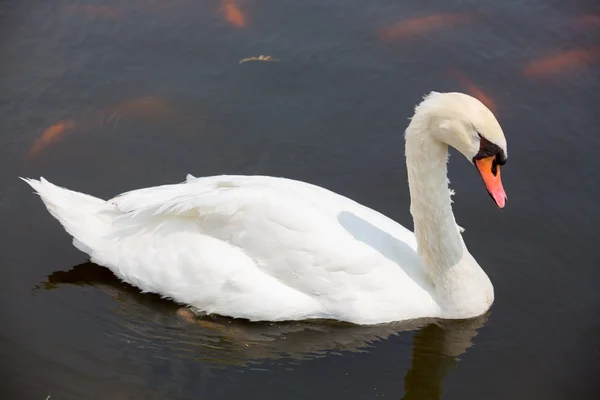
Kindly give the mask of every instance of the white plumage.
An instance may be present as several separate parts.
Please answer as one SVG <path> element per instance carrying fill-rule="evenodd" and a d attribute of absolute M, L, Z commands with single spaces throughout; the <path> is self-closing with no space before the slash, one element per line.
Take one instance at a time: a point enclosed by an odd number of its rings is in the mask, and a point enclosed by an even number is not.
<path fill-rule="evenodd" d="M 414 147 L 412 157 L 419 158 L 408 168 L 419 168 L 423 163 L 442 170 L 444 184 L 422 177 L 420 182 L 411 182 L 412 211 L 416 227 L 439 226 L 427 244 L 418 243 L 414 234 L 384 215 L 321 187 L 289 179 L 261 176 L 217 176 L 198 178 L 188 175 L 186 182 L 131 191 L 106 201 L 56 186 L 44 179 L 25 179 L 41 197 L 50 212 L 74 239 L 74 245 L 90 256 L 93 262 L 108 267 L 120 278 L 146 292 L 156 293 L 205 312 L 240 318 L 275 321 L 323 318 L 370 324 L 425 317 L 466 318 L 486 312 L 493 300 L 493 290 L 488 278 L 466 250 L 452 214 L 445 174 L 445 160 L 434 160 L 436 151 L 427 154 L 410 144 L 410 135 L 427 135 L 425 131 L 412 133 L 407 128 L 407 153 Z M 463 94 L 432 94 L 426 101 L 437 100 L 439 108 L 448 103 L 447 95 L 466 96 L 468 105 L 481 112 L 482 104 Z M 415 185 L 427 187 L 428 198 L 416 198 Z M 431 257 L 431 252 L 452 252 L 447 258 Z M 445 231 L 449 217 L 453 232 Z M 492 141 L 499 132 L 493 131 L 487 139 Z M 418 129 L 416 114 L 411 127 Z M 434 213 L 426 211 L 433 206 L 440 208 Z"/>

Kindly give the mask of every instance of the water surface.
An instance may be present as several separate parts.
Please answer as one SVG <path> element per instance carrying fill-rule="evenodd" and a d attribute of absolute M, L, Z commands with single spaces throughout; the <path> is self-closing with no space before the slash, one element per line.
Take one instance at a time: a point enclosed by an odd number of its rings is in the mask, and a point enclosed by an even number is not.
<path fill-rule="evenodd" d="M 600 9 L 594 1 L 485 1 L 231 0 L 33 1 L 1 0 L 0 9 L 0 221 L 3 231 L 0 243 L 0 311 L 0 388 L 7 399 L 174 399 L 304 398 L 507 399 L 559 399 L 598 396 L 594 373 L 600 355 L 598 214 L 600 157 L 600 53 Z M 494 108 L 508 138 L 508 162 L 501 172 L 509 202 L 502 212 L 492 204 L 473 167 L 454 151 L 449 168 L 457 222 L 465 228 L 466 245 L 493 281 L 497 298 L 489 315 L 470 321 L 426 321 L 370 327 L 308 323 L 254 324 L 217 317 L 190 322 L 177 316 L 178 306 L 119 282 L 106 270 L 87 261 L 18 176 L 45 177 L 58 184 L 105 198 L 129 189 L 182 181 L 186 174 L 264 174 L 289 177 L 324 186 L 372 207 L 412 229 L 402 135 L 415 104 L 429 91 L 468 91 Z M 262 54 L 279 60 L 239 62 Z"/>

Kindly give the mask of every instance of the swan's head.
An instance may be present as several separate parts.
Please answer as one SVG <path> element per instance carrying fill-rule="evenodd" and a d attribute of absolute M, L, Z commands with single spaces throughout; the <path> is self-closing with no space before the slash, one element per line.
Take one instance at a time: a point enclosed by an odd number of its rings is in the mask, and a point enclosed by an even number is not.
<path fill-rule="evenodd" d="M 482 177 L 488 192 L 498 206 L 503 209 L 506 201 L 506 196 L 500 177 L 500 166 L 505 164 L 507 157 L 507 143 L 501 127 L 494 115 L 485 105 L 475 98 L 462 93 L 444 93 L 432 92 L 415 108 L 415 118 L 422 116 L 429 125 L 428 130 L 437 139 L 455 148 L 474 164 Z"/>

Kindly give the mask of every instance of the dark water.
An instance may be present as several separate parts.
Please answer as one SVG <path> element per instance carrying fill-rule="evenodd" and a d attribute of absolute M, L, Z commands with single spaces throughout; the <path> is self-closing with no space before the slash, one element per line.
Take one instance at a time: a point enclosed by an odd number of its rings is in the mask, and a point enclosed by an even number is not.
<path fill-rule="evenodd" d="M 373 399 L 569 399 L 598 397 L 596 371 L 600 354 L 600 261 L 599 238 L 600 102 L 600 8 L 595 1 L 493 1 L 317 0 L 295 1 L 143 0 L 95 2 L 0 0 L 0 222 L 2 226 L 0 296 L 0 388 L 5 399 L 212 399 Z M 429 90 L 476 92 L 478 87 L 492 100 L 509 142 L 509 160 L 502 172 L 509 202 L 501 212 L 491 203 L 473 168 L 458 155 L 451 157 L 450 178 L 456 192 L 454 210 L 470 250 L 494 282 L 497 299 L 490 314 L 477 320 L 363 327 L 331 324 L 252 324 L 220 318 L 188 322 L 176 316 L 177 306 L 118 282 L 104 269 L 89 263 L 18 176 L 45 177 L 58 184 L 105 198 L 129 189 L 184 180 L 185 174 L 269 174 L 305 180 L 338 191 L 382 212 L 411 228 L 402 133 L 415 103 Z M 442 15 L 392 29 L 395 23 L 438 14 Z M 238 61 L 263 54 L 281 61 Z"/>

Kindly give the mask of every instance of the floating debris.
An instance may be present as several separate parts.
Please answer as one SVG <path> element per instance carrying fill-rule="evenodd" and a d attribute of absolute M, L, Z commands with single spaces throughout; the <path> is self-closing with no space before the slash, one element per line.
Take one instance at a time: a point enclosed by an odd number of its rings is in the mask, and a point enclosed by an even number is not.
<path fill-rule="evenodd" d="M 280 59 L 274 58 L 271 56 L 260 55 L 257 57 L 253 57 L 245 58 L 239 61 L 239 65 L 240 64 L 250 61 L 268 61 L 272 62 L 276 61 L 280 61 Z"/>

